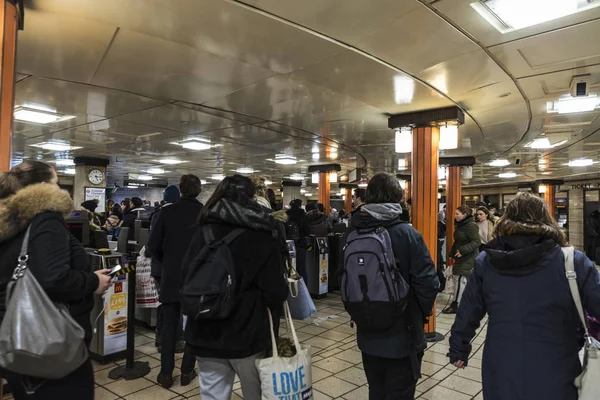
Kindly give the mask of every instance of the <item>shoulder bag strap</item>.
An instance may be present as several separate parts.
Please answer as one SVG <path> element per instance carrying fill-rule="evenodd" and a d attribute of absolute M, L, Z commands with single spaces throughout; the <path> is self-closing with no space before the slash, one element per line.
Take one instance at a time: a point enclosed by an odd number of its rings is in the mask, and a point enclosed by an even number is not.
<path fill-rule="evenodd" d="M 204 240 L 205 238 L 206 244 L 212 244 L 215 240 L 214 234 L 210 226 L 209 225 L 205 225 L 203 228 Z"/>
<path fill-rule="evenodd" d="M 222 240 L 226 245 L 230 245 L 235 239 L 242 234 L 245 230 L 240 228 L 236 228 L 223 238 Z"/>
<path fill-rule="evenodd" d="M 588 328 L 582 303 L 577 283 L 577 275 L 575 270 L 574 261 L 574 247 L 563 247 L 562 250 L 565 260 L 565 269 L 571 293 L 573 299 L 578 312 L 580 318 L 585 330 L 586 336 L 587 338 L 589 335 Z"/>

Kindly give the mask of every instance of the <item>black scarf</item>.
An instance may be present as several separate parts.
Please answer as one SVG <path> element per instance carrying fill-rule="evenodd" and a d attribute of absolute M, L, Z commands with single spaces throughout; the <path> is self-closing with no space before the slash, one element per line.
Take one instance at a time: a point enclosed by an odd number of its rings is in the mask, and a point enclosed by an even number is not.
<path fill-rule="evenodd" d="M 207 214 L 209 218 L 222 221 L 228 224 L 239 226 L 253 230 L 270 232 L 275 239 L 279 238 L 278 224 L 276 219 L 272 216 L 264 211 L 258 203 L 252 202 L 244 207 L 239 204 L 226 199 L 221 199 L 213 208 L 209 210 Z"/>

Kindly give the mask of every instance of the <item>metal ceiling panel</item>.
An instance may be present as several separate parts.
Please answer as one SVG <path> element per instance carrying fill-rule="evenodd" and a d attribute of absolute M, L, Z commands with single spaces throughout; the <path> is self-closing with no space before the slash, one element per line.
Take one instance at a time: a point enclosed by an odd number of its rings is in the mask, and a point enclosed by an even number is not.
<path fill-rule="evenodd" d="M 92 82 L 96 85 L 117 88 L 155 97 L 200 103 L 224 96 L 238 89 L 274 75 L 273 71 L 243 63 L 236 60 L 224 59 L 207 52 L 160 38 L 122 29 L 119 32 Z"/>

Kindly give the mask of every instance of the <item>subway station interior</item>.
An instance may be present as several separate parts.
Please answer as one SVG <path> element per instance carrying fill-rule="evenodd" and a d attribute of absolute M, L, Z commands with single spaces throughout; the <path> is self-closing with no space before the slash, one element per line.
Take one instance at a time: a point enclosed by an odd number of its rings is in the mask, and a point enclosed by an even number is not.
<path fill-rule="evenodd" d="M 521 191 L 541 196 L 571 245 L 595 261 L 598 242 L 587 226 L 600 207 L 600 0 L 48 0 L 0 0 L 0 172 L 31 159 L 55 166 L 61 188 L 69 192 L 77 208 L 85 201 L 98 199 L 97 214 L 106 213 L 105 203 L 138 197 L 152 205 L 161 202 L 166 186 L 179 183 L 180 176 L 191 173 L 201 178 L 200 202 L 205 203 L 226 175 L 260 175 L 276 195 L 277 208 L 285 209 L 294 199 L 352 213 L 355 189 L 365 189 L 370 179 L 379 171 L 395 175 L 404 189 L 414 228 L 422 235 L 435 264 L 445 263 L 449 237 L 438 256 L 438 216 L 445 203 L 448 210 L 444 223 L 453 226 L 454 210 L 463 204 L 475 209 L 483 203 L 501 212 Z M 347 232 L 342 227 L 301 259 L 316 270 L 305 276 L 317 313 L 306 320 L 294 320 L 299 340 L 312 348 L 312 386 L 314 399 L 367 400 L 369 391 L 354 327 L 345 311 L 334 276 L 340 265 Z M 178 380 L 168 389 L 156 382 L 162 357 L 155 344 L 156 309 L 129 305 L 136 293 L 125 301 L 131 334 L 125 324 L 115 337 L 95 337 L 92 348 L 95 399 L 200 399 L 199 380 L 183 387 Z M 414 398 L 433 400 L 483 399 L 481 366 L 488 319 L 477 330 L 468 369 L 457 369 L 448 361 L 449 339 L 454 316 L 441 313 L 452 301 L 452 292 L 440 293 L 425 332 L 439 338 L 428 344 Z M 91 235 L 86 212 L 77 210 L 66 222 L 95 253 L 97 267 L 125 261 L 124 254 L 137 254 L 148 240 L 150 211 L 140 212 L 130 241 Z M 127 352 L 136 364 L 147 363 L 150 372 L 134 380 L 112 379 L 111 370 L 128 365 Z M 231 399 L 246 398 L 236 378 Z M 324 281 L 319 281 L 322 258 L 329 258 Z M 99 255 L 97 250 L 105 241 L 114 255 Z M 13 399 L 8 385 L 0 399 Z M 119 278 L 127 293 L 127 273 Z M 177 354 L 176 377 L 182 354 Z M 109 334 L 109 321 L 101 327 Z"/>

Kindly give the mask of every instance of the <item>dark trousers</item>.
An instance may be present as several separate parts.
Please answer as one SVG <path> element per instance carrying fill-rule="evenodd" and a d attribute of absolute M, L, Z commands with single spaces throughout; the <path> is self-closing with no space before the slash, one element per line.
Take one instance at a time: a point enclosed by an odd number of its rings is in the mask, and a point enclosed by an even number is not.
<path fill-rule="evenodd" d="M 175 348 L 178 337 L 178 329 L 181 317 L 181 308 L 180 303 L 165 303 L 162 305 L 163 311 L 162 348 L 161 355 L 161 374 L 172 377 L 175 365 Z M 186 347 L 182 360 L 181 371 L 186 374 L 192 372 L 195 366 L 195 358 Z"/>
<path fill-rule="evenodd" d="M 70 399 L 94 399 L 94 371 L 90 360 L 88 359 L 82 366 L 69 375 L 61 379 L 44 381 L 40 379 L 32 378 L 28 378 L 21 376 L 7 376 L 6 378 L 11 388 L 15 400 L 31 400 Z M 33 394 L 29 395 L 26 392 L 26 387 L 35 386 L 42 384 Z"/>
<path fill-rule="evenodd" d="M 387 359 L 362 353 L 363 363 L 365 372 L 369 386 L 369 400 L 414 400 L 417 381 L 414 376 L 410 358 L 396 359 Z M 419 370 L 421 363 L 423 353 L 418 355 Z"/>
<path fill-rule="evenodd" d="M 162 304 L 157 307 L 157 319 L 156 332 L 158 336 L 162 335 L 163 327 L 163 313 Z M 183 341 L 184 339 L 183 322 L 183 316 L 181 316 L 178 328 L 177 339 L 179 341 Z"/>

